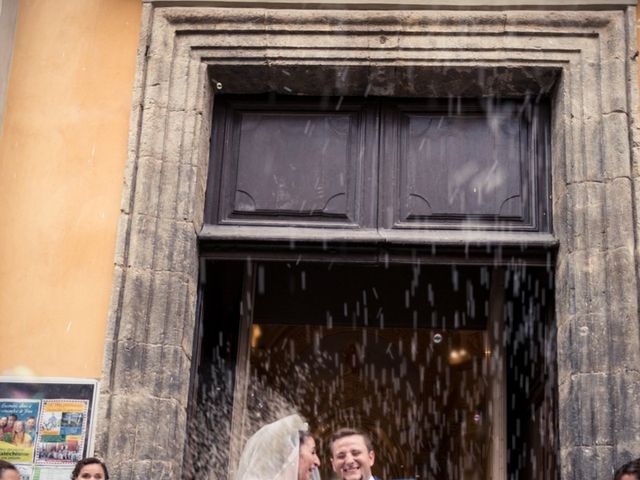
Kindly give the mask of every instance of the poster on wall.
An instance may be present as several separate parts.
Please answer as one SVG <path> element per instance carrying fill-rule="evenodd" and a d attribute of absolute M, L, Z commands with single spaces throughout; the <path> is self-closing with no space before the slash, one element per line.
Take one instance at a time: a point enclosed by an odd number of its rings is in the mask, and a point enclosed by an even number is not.
<path fill-rule="evenodd" d="M 0 427 L 1 431 L 0 444 L 0 458 L 15 463 L 32 463 L 34 454 L 34 447 L 37 435 L 37 420 L 39 416 L 41 402 L 37 400 L 17 400 L 6 398 L 0 398 Z"/>
<path fill-rule="evenodd" d="M 37 377 L 25 379 L 0 376 L 0 458 L 14 463 L 21 473 L 22 479 L 39 480 L 56 480 L 63 477 L 67 479 L 76 461 L 93 454 L 94 427 L 98 392 L 98 381 L 91 379 L 57 378 L 45 378 Z"/>
<path fill-rule="evenodd" d="M 86 434 L 86 419 L 88 408 L 88 400 L 58 399 L 44 399 L 42 403 L 42 411 L 39 424 L 39 433 L 37 442 L 35 464 L 74 464 L 83 457 L 84 441 Z"/>

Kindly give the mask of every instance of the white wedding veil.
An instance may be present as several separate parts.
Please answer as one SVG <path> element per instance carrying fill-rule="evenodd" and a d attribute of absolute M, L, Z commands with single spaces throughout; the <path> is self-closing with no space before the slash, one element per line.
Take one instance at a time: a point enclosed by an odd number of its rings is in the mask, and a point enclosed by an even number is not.
<path fill-rule="evenodd" d="M 308 425 L 299 415 L 295 414 L 286 417 L 264 426 L 248 439 L 241 456 L 235 480 L 298 480 L 299 440 L 299 431 L 308 431 Z"/>

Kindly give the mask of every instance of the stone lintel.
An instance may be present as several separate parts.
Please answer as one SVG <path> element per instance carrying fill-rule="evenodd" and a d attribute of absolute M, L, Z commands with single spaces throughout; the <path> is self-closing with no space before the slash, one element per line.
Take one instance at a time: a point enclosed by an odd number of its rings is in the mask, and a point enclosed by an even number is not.
<path fill-rule="evenodd" d="M 452 9 L 456 10 L 477 9 L 497 10 L 504 9 L 552 9 L 556 10 L 569 9 L 595 9 L 599 10 L 612 9 L 618 9 L 636 5 L 635 0 L 431 0 L 402 0 L 395 2 L 388 0 L 346 0 L 338 2 L 334 0 L 314 0 L 310 2 L 298 2 L 294 0 L 141 0 L 159 7 L 170 6 L 196 6 L 235 7 L 257 8 L 261 7 L 274 8 L 302 8 L 306 9 L 329 8 L 352 9 L 386 9 L 445 10 Z"/>

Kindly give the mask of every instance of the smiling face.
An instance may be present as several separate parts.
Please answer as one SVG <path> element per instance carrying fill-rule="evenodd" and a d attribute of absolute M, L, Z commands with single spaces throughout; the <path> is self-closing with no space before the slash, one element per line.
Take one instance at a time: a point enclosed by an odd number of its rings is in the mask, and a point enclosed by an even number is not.
<path fill-rule="evenodd" d="M 309 436 L 304 439 L 304 441 L 300 444 L 299 455 L 299 461 L 298 480 L 310 480 L 313 472 L 316 469 L 320 466 L 320 461 L 316 451 L 316 446 L 314 438 Z"/>
<path fill-rule="evenodd" d="M 360 435 L 350 435 L 338 439 L 333 442 L 331 449 L 332 453 L 332 457 L 331 461 L 333 469 L 339 477 L 345 480 L 368 480 L 371 476 L 371 467 L 374 463 L 375 456 L 373 451 L 368 451 L 364 438 Z"/>
<path fill-rule="evenodd" d="M 13 431 L 16 433 L 20 433 L 24 432 L 24 422 L 22 421 L 15 421 L 13 427 Z"/>

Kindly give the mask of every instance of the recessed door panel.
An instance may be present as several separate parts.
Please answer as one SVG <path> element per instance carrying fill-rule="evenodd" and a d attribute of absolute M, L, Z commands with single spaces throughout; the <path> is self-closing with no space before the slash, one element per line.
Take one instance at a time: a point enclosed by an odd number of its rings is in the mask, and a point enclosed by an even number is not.
<path fill-rule="evenodd" d="M 349 228 L 370 227 L 374 221 L 375 201 L 370 198 L 371 188 L 364 183 L 377 168 L 372 156 L 378 152 L 366 146 L 367 122 L 375 121 L 375 116 L 369 115 L 362 102 L 341 103 L 339 107 L 316 100 L 289 99 L 274 103 L 232 99 L 224 101 L 218 109 L 224 111 L 224 115 L 217 115 L 214 127 L 224 131 L 213 138 L 218 141 L 216 152 L 221 161 L 220 199 L 216 212 L 218 224 L 266 226 L 337 226 Z M 210 183 L 208 188 L 216 188 Z"/>

